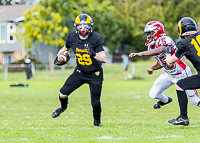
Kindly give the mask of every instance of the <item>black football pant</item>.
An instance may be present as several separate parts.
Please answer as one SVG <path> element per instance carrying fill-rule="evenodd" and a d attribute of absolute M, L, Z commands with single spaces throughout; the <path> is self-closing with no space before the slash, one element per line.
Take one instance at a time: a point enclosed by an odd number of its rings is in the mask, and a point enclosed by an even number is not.
<path fill-rule="evenodd" d="M 95 72 L 91 73 L 85 73 L 77 68 L 75 68 L 72 74 L 69 76 L 60 90 L 61 93 L 69 96 L 71 93 L 82 85 L 86 83 L 89 84 L 90 91 L 91 97 L 91 103 L 93 110 L 93 115 L 94 119 L 100 121 L 101 115 L 101 104 L 100 99 L 102 87 L 103 79 L 103 70 L 102 68 Z"/>
<path fill-rule="evenodd" d="M 192 75 L 192 76 L 182 79 L 177 82 L 177 85 L 183 89 L 183 90 L 196 89 L 200 89 L 200 74 L 195 74 L 197 75 Z"/>

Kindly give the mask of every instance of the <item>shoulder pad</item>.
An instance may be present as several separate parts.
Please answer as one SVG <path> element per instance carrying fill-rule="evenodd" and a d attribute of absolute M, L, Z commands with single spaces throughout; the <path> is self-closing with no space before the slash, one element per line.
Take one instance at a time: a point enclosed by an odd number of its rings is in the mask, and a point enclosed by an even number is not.
<path fill-rule="evenodd" d="M 90 41 L 91 45 L 96 45 L 96 46 L 104 43 L 103 38 L 100 34 L 94 31 L 91 33 Z"/>
<path fill-rule="evenodd" d="M 76 30 L 72 30 L 74 31 L 70 31 L 67 36 L 66 39 L 67 42 L 73 42 L 76 38 L 77 35 Z"/>

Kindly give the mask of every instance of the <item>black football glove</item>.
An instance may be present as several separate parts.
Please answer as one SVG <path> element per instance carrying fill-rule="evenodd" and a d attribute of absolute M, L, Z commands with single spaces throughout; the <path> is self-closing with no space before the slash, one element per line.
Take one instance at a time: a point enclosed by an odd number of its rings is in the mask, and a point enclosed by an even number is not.
<path fill-rule="evenodd" d="M 54 61 L 54 64 L 60 66 L 64 65 L 65 63 L 66 65 L 66 62 L 62 63 L 61 64 L 58 60 L 58 56 L 57 55 Z"/>
<path fill-rule="evenodd" d="M 166 53 L 171 54 L 172 54 L 176 51 L 176 47 L 175 49 L 174 44 L 173 46 L 169 45 L 166 45 Z"/>
<path fill-rule="evenodd" d="M 88 46 L 87 49 L 88 53 L 91 57 L 95 57 L 96 56 L 96 52 L 93 50 L 91 46 Z"/>

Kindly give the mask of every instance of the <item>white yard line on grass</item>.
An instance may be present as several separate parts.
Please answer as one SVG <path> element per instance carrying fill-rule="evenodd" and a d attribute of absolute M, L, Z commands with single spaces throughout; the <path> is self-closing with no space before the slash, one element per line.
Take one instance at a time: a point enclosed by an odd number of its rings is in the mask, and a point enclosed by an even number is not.
<path fill-rule="evenodd" d="M 163 135 L 159 136 L 155 136 L 148 138 L 147 136 L 147 139 L 151 139 L 162 138 L 185 138 L 185 136 L 181 135 Z"/>
<path fill-rule="evenodd" d="M 107 135 L 103 135 L 102 137 L 99 137 L 95 139 L 102 140 L 125 140 L 129 138 L 125 137 L 121 137 L 115 138 L 111 136 Z"/>

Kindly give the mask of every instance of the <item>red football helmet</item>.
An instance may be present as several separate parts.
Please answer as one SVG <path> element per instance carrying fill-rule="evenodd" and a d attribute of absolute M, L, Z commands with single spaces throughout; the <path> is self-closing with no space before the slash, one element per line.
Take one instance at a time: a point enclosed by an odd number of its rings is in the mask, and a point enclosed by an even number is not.
<path fill-rule="evenodd" d="M 147 41 L 146 45 L 151 44 L 149 45 L 154 45 L 155 41 L 161 36 L 164 34 L 164 26 L 161 22 L 157 21 L 151 21 L 147 23 L 144 29 L 145 38 Z"/>

